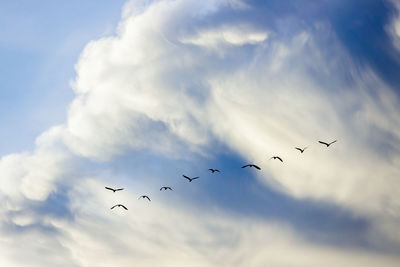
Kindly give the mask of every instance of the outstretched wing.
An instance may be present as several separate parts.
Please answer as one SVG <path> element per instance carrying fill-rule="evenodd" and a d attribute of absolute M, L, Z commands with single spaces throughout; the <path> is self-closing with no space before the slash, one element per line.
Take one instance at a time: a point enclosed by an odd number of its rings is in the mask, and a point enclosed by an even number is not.
<path fill-rule="evenodd" d="M 121 204 L 120 206 L 126 210 L 128 210 L 125 206 Z"/>
<path fill-rule="evenodd" d="M 330 143 L 328 144 L 330 145 L 338 141 L 336 140 Z"/>
<path fill-rule="evenodd" d="M 318 142 L 327 146 L 329 146 L 329 144 L 325 142 L 321 141 L 318 141 Z"/>
<path fill-rule="evenodd" d="M 284 161 L 279 157 L 275 157 L 282 162 Z"/>
<path fill-rule="evenodd" d="M 119 189 L 115 189 L 115 191 L 120 191 L 125 189 L 123 188 L 117 188 Z"/>
<path fill-rule="evenodd" d="M 144 198 L 147 198 L 150 202 L 151 200 L 148 196 L 144 196 Z"/>
<path fill-rule="evenodd" d="M 243 166 L 240 168 L 245 168 L 250 166 L 252 165 L 248 164 Z"/>
<path fill-rule="evenodd" d="M 215 172 L 220 172 L 220 170 L 216 169 L 215 168 Z"/>
<path fill-rule="evenodd" d="M 298 150 L 301 152 L 303 152 L 303 149 L 296 147 L 294 148 Z"/>
<path fill-rule="evenodd" d="M 119 205 L 115 205 L 110 208 L 112 209 L 118 206 Z"/>
<path fill-rule="evenodd" d="M 193 180 L 200 178 L 201 177 L 195 177 L 193 178 L 190 179 Z"/>
<path fill-rule="evenodd" d="M 114 191 L 114 189 L 109 187 L 106 187 L 104 188 L 112 191 Z"/>
<path fill-rule="evenodd" d="M 187 177 L 189 176 L 183 175 L 183 177 L 189 180 L 191 180 L 191 178 Z"/>
<path fill-rule="evenodd" d="M 167 189 L 172 190 L 174 190 L 170 187 L 167 187 Z"/>
<path fill-rule="evenodd" d="M 250 165 L 253 167 L 259 170 L 261 170 L 261 168 L 256 165 L 252 164 L 254 165 Z"/>

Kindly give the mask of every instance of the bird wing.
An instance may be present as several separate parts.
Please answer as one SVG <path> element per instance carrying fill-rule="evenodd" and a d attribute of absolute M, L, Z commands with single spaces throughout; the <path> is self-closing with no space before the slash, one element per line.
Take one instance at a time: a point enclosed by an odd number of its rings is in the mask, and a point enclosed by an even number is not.
<path fill-rule="evenodd" d="M 252 164 L 251 166 L 259 170 L 261 170 L 261 168 L 256 165 Z"/>
<path fill-rule="evenodd" d="M 161 187 L 163 188 L 160 188 L 160 191 L 162 191 L 162 189 L 165 187 Z"/>
<path fill-rule="evenodd" d="M 115 191 L 120 191 L 125 189 L 123 188 L 117 188 L 119 189 L 115 189 Z"/>
<path fill-rule="evenodd" d="M 120 206 L 126 210 L 128 210 L 125 206 L 121 204 Z"/>
<path fill-rule="evenodd" d="M 248 164 L 243 166 L 240 168 L 245 168 L 250 166 L 252 165 Z"/>
<path fill-rule="evenodd" d="M 276 158 L 278 159 L 282 162 L 284 161 L 279 157 Z"/>
<path fill-rule="evenodd" d="M 294 148 L 298 150 L 301 152 L 304 151 L 300 148 L 296 147 Z"/>
<path fill-rule="evenodd" d="M 191 178 L 187 177 L 189 176 L 183 175 L 183 177 L 189 180 L 191 180 Z"/>
<path fill-rule="evenodd" d="M 170 187 L 166 187 L 170 190 L 174 190 Z"/>
<path fill-rule="evenodd" d="M 201 177 L 195 177 L 193 178 L 190 179 L 193 180 L 200 178 Z"/>
<path fill-rule="evenodd" d="M 115 205 L 110 208 L 112 209 L 118 206 L 119 205 Z"/>
<path fill-rule="evenodd" d="M 318 141 L 318 142 L 327 146 L 328 146 L 328 143 L 322 141 Z"/>
<path fill-rule="evenodd" d="M 336 140 L 330 143 L 328 144 L 330 145 L 338 141 Z"/>
<path fill-rule="evenodd" d="M 214 171 L 219 172 L 221 171 L 217 169 Z"/>
<path fill-rule="evenodd" d="M 106 187 L 104 188 L 112 191 L 114 191 L 114 189 L 109 187 Z"/>
<path fill-rule="evenodd" d="M 207 169 L 210 170 L 212 172 L 214 172 L 214 169 Z"/>
<path fill-rule="evenodd" d="M 144 198 L 147 198 L 150 202 L 151 200 L 148 196 L 144 196 Z"/>

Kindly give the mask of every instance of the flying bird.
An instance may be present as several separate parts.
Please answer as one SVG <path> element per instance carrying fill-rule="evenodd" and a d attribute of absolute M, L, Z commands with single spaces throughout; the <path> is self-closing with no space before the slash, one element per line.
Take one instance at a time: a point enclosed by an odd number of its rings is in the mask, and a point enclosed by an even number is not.
<path fill-rule="evenodd" d="M 260 170 L 262 169 L 256 165 L 252 164 L 248 164 L 243 166 L 240 168 L 253 167 L 257 169 Z"/>
<path fill-rule="evenodd" d="M 142 195 L 144 196 L 141 196 L 137 199 L 144 198 L 145 198 L 149 200 L 150 201 L 151 201 L 149 197 L 146 195 Z"/>
<path fill-rule="evenodd" d="M 333 141 L 329 143 L 327 143 L 322 141 L 318 141 L 318 142 L 327 146 L 328 147 L 332 144 L 338 141 L 336 140 L 334 141 Z"/>
<path fill-rule="evenodd" d="M 213 169 L 211 168 L 209 169 L 212 173 L 217 172 L 221 172 L 217 169 Z"/>
<path fill-rule="evenodd" d="M 190 181 L 188 182 L 193 182 L 191 181 L 199 178 L 201 177 L 197 177 L 191 178 L 185 175 L 182 176 Z"/>
<path fill-rule="evenodd" d="M 273 160 L 277 159 L 281 161 L 282 162 L 284 161 L 278 156 L 274 156 L 269 159 L 275 159 Z"/>
<path fill-rule="evenodd" d="M 164 190 L 174 190 L 170 187 L 164 186 L 165 187 L 161 187 L 160 190 L 161 192 L 164 188 Z"/>
<path fill-rule="evenodd" d="M 125 206 L 121 204 L 116 204 L 118 205 L 114 205 L 114 206 L 110 208 L 112 209 L 116 207 L 121 207 L 125 209 L 126 210 L 128 210 Z"/>
<path fill-rule="evenodd" d="M 108 187 L 106 187 L 104 188 L 112 191 L 115 193 L 116 191 L 120 191 L 125 189 L 124 188 L 120 188 L 116 189 Z"/>
<path fill-rule="evenodd" d="M 295 149 L 300 151 L 302 153 L 309 147 L 305 147 L 302 149 L 298 147 L 295 147 Z"/>

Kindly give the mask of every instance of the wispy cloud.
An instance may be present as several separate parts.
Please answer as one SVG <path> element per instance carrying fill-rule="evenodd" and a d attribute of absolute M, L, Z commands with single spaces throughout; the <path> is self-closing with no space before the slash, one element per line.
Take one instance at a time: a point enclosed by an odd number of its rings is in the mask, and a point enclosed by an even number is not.
<path fill-rule="evenodd" d="M 65 124 L 51 128 L 39 137 L 34 151 L 6 156 L 0 160 L 0 187 L 3 210 L 1 216 L 3 233 L 12 230 L 3 240 L 3 246 L 14 248 L 24 239 L 33 252 L 23 259 L 18 259 L 11 248 L 5 257 L 19 266 L 65 266 L 65 259 L 71 263 L 67 266 L 129 266 L 133 261 L 140 266 L 218 266 L 258 266 L 266 264 L 277 266 L 299 266 L 299 262 L 306 266 L 397 266 L 400 260 L 390 253 L 400 248 L 400 234 L 397 229 L 400 213 L 400 198 L 398 194 L 400 171 L 400 113 L 397 93 L 371 66 L 357 64 L 329 21 L 316 19 L 312 27 L 298 25 L 302 18 L 276 16 L 268 18 L 272 25 L 264 25 L 250 4 L 228 1 L 177 1 L 130 2 L 126 4 L 123 18 L 115 35 L 90 42 L 84 50 L 76 66 L 77 77 L 72 83 L 76 96 L 69 109 Z M 116 195 L 103 191 L 103 182 L 117 182 L 120 178 L 101 180 L 92 162 L 113 163 L 121 155 L 146 151 L 164 160 L 191 158 L 194 154 L 207 159 L 212 153 L 216 142 L 224 145 L 246 160 L 260 165 L 262 169 L 258 177 L 262 183 L 294 199 L 334 204 L 371 222 L 369 241 L 389 254 L 357 247 L 343 249 L 307 239 L 289 226 L 253 218 L 244 219 L 238 214 L 208 212 L 198 207 L 179 204 L 178 199 L 145 203 L 136 199 L 137 189 Z M 129 212 L 108 209 L 115 199 L 129 204 Z M 35 256 L 35 252 L 44 250 L 56 256 L 45 259 Z M 54 204 L 61 209 L 51 212 L 48 206 L 60 195 L 64 197 Z M 318 140 L 335 141 L 329 149 L 318 144 Z M 272 155 L 280 155 L 285 162 L 267 161 Z M 294 146 L 309 146 L 308 150 L 300 155 Z M 145 174 L 142 183 L 151 183 L 151 178 Z M 386 251 L 388 244 L 393 244 L 394 249 Z"/>

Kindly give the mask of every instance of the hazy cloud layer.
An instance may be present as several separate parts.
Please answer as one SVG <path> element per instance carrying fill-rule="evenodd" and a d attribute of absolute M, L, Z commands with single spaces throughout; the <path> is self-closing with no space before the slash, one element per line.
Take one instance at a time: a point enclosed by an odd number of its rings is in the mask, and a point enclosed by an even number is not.
<path fill-rule="evenodd" d="M 207 1 L 177 0 L 173 1 L 131 1 L 126 4 L 121 22 L 115 35 L 91 42 L 85 48 L 76 66 L 77 77 L 72 83 L 76 96 L 69 109 L 66 123 L 49 130 L 38 137 L 35 151 L 5 156 L 0 160 L 0 188 L 2 203 L 1 217 L 3 238 L 0 245 L 5 252 L 0 261 L 18 266 L 128 266 L 134 263 L 141 266 L 263 266 L 267 264 L 275 266 L 366 266 L 397 266 L 400 260 L 392 255 L 360 248 L 339 248 L 307 240 L 289 227 L 227 213 L 199 215 L 173 200 L 166 204 L 139 202 L 128 194 L 122 194 L 119 201 L 131 203 L 128 212 L 114 211 L 111 217 L 108 208 L 115 195 L 102 191 L 104 180 L 87 177 L 93 162 L 111 162 L 121 155 L 145 151 L 164 158 L 183 159 L 195 154 L 207 158 L 212 155 L 215 142 L 221 143 L 245 159 L 263 167 L 258 177 L 263 184 L 296 199 L 308 199 L 337 205 L 371 221 L 373 225 L 370 235 L 373 242 L 394 245 L 394 250 L 400 247 L 400 197 L 397 190 L 400 185 L 400 112 L 397 92 L 371 66 L 356 63 L 328 20 L 317 20 L 310 26 L 299 23 L 300 17 L 275 15 L 261 21 L 251 4 L 238 1 Z M 391 25 L 383 25 L 396 41 L 398 17 L 393 17 Z M 23 259 L 14 251 L 22 241 L 31 248 Z M 328 148 L 318 144 L 318 140 L 331 141 L 336 139 L 337 143 Z M 280 155 L 285 162 L 268 161 L 273 155 Z M 305 153 L 300 155 L 295 146 L 309 146 Z M 37 256 L 44 253 L 54 256 L 43 258 Z"/>

